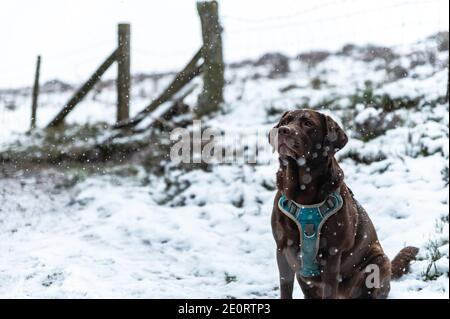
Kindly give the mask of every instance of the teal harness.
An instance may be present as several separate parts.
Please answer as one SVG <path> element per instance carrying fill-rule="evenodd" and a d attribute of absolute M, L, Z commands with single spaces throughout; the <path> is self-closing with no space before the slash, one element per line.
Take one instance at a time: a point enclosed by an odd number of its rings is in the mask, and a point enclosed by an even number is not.
<path fill-rule="evenodd" d="M 320 266 L 316 258 L 318 253 L 321 229 L 326 220 L 340 210 L 343 204 L 343 200 L 338 191 L 334 191 L 326 200 L 321 203 L 313 205 L 300 205 L 293 201 L 289 200 L 283 194 L 278 203 L 280 210 L 288 217 L 295 222 L 298 227 L 300 236 L 300 259 L 302 262 L 299 272 L 299 274 L 304 277 L 320 276 Z"/>

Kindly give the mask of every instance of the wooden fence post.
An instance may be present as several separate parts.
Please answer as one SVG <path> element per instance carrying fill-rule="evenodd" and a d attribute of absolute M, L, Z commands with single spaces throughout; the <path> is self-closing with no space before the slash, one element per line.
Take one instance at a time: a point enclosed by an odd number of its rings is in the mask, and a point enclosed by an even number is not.
<path fill-rule="evenodd" d="M 117 123 L 129 119 L 129 110 L 130 88 L 130 79 L 131 81 L 130 72 L 130 24 L 118 24 L 118 51 L 117 60 L 118 64 L 117 87 Z"/>
<path fill-rule="evenodd" d="M 198 106 L 196 112 L 198 116 L 202 116 L 218 110 L 223 99 L 224 75 L 224 66 L 222 48 L 222 40 L 221 36 L 222 28 L 219 21 L 218 10 L 218 1 L 203 1 L 197 3 L 197 8 L 201 22 L 203 43 L 202 52 L 202 56 L 204 61 L 203 76 L 203 89 L 198 98 Z"/>
<path fill-rule="evenodd" d="M 36 126 L 36 116 L 38 103 L 39 87 L 40 68 L 41 62 L 41 56 L 39 55 L 37 56 L 36 67 L 35 76 L 32 94 L 32 98 L 31 117 L 31 125 L 30 130 L 34 129 Z"/>

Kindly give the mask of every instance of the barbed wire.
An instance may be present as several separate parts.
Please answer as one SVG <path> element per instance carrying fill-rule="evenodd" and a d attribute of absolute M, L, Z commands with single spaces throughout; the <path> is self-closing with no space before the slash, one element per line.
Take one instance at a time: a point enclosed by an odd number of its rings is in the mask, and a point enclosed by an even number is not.
<path fill-rule="evenodd" d="M 226 14 L 224 15 L 220 15 L 221 18 L 232 20 L 240 21 L 250 23 L 264 23 L 270 21 L 289 19 L 304 16 L 313 12 L 332 6 L 336 4 L 341 4 L 344 2 L 354 2 L 358 0 L 333 0 L 323 4 L 314 6 L 300 11 L 296 11 L 292 14 L 279 16 L 260 18 L 253 18 L 243 17 L 231 16 Z"/>
<path fill-rule="evenodd" d="M 401 31 L 405 31 L 406 29 L 410 27 L 404 22 L 403 21 L 399 22 L 387 23 L 383 24 L 383 27 L 392 31 L 392 30 L 396 29 Z M 427 20 L 417 21 L 414 26 L 410 26 L 416 28 L 418 28 L 416 27 L 432 24 L 436 22 L 432 19 Z M 329 34 L 325 33 L 325 34 L 320 36 L 320 38 L 318 38 L 314 36 L 317 41 L 321 41 L 326 40 L 330 38 L 332 38 L 337 34 Z M 277 39 L 278 42 L 283 41 L 289 42 L 290 40 L 292 43 L 292 39 L 281 37 Z M 370 31 L 377 28 L 377 26 L 371 26 L 373 27 L 368 27 Z M 242 41 L 244 43 L 248 43 L 248 38 L 243 38 Z M 227 34 L 229 35 L 225 35 L 226 38 L 232 38 L 232 35 Z M 342 31 L 338 33 L 341 34 L 349 34 L 347 33 Z M 399 44 L 403 43 L 403 41 L 399 41 L 402 42 L 400 43 Z"/>
<path fill-rule="evenodd" d="M 47 61 L 56 62 L 64 60 L 65 62 L 73 64 L 79 64 L 93 61 L 102 57 L 104 54 L 101 54 L 94 56 L 90 53 L 103 48 L 106 55 L 110 51 L 106 48 L 111 46 L 111 51 L 116 47 L 112 46 L 108 41 L 96 42 L 82 47 L 55 53 L 47 55 L 48 54 L 42 55 L 43 60 L 47 63 Z M 16 66 L 10 66 L 8 67 L 0 68 L 0 73 L 5 74 L 18 74 Z M 19 74 L 25 74 L 32 73 L 35 71 L 19 71 Z M 89 56 L 84 55 L 80 54 L 82 52 L 88 52 Z M 99 59 L 99 63 L 101 62 Z"/>
<path fill-rule="evenodd" d="M 88 45 L 83 45 L 83 47 L 55 53 L 45 56 L 49 59 L 55 60 L 66 59 L 70 58 L 74 56 L 78 56 L 82 52 L 91 52 L 95 50 L 102 49 L 106 49 L 109 47 L 111 48 L 111 52 L 115 47 L 115 43 L 111 43 L 110 41 L 103 41 L 99 43 L 98 41 Z"/>
<path fill-rule="evenodd" d="M 325 22 L 335 21 L 370 14 L 375 11 L 380 12 L 390 9 L 403 7 L 413 5 L 423 4 L 435 2 L 441 2 L 447 0 L 422 0 L 410 1 L 411 0 L 376 8 L 364 9 L 355 11 L 348 13 L 332 16 L 328 16 L 316 19 L 286 22 L 276 23 L 277 24 L 259 25 L 253 26 L 246 28 L 227 28 L 225 32 L 237 32 L 241 33 L 243 32 L 260 31 L 270 29 L 278 29 L 290 27 L 294 27 L 311 24 L 315 24 Z M 276 21 L 281 20 L 285 20 L 282 18 L 274 20 Z M 303 17 L 300 14 L 296 17 Z"/>

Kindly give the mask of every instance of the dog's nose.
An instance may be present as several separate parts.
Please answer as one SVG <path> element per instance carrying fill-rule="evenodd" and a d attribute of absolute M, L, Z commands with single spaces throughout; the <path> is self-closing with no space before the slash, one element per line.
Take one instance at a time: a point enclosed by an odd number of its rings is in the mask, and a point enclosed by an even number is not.
<path fill-rule="evenodd" d="M 281 126 L 278 131 L 280 133 L 278 134 L 285 135 L 290 135 L 291 133 L 291 129 L 289 127 L 285 126 Z"/>

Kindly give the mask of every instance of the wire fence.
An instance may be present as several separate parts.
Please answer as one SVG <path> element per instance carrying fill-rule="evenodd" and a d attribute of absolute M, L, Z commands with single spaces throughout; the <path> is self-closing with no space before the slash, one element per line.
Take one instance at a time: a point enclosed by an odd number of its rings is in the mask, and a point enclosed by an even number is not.
<path fill-rule="evenodd" d="M 397 45 L 408 44 L 434 32 L 448 30 L 448 21 L 441 21 L 441 7 L 445 9 L 446 0 L 412 0 L 388 3 L 384 5 L 372 5 L 366 2 L 361 9 L 361 1 L 353 0 L 342 0 L 325 2 L 319 5 L 314 5 L 288 15 L 259 18 L 253 18 L 224 14 L 221 17 L 225 26 L 225 45 L 238 49 L 228 55 L 230 59 L 236 60 L 241 56 L 255 57 L 272 48 L 279 48 L 278 51 L 290 54 L 297 54 L 303 51 L 314 49 L 335 49 L 348 43 L 364 43 L 374 42 L 378 44 Z M 432 6 L 438 8 L 434 14 L 420 15 L 421 9 Z"/>
<path fill-rule="evenodd" d="M 265 25 L 252 28 L 233 29 L 230 31 L 246 32 L 255 29 L 259 31 L 266 29 L 276 29 L 282 27 L 291 26 L 295 27 L 307 24 L 315 24 L 323 22 L 334 22 L 339 20 L 346 19 L 369 14 L 376 12 L 382 13 L 395 8 L 403 8 L 423 4 L 429 4 L 435 2 L 443 2 L 446 0 L 425 0 L 405 1 L 384 6 L 366 9 L 357 10 L 343 14 L 322 17 L 320 18 L 308 19 L 311 13 L 335 6 L 336 7 L 344 3 L 355 3 L 359 0 L 341 0 L 339 1 L 334 1 L 299 12 L 284 16 L 271 17 L 258 19 L 254 19 L 236 16 L 222 15 L 221 18 L 228 20 L 236 20 L 241 22 L 257 24 L 258 23 L 264 23 Z M 267 24 L 268 22 L 272 22 L 272 24 Z"/>

